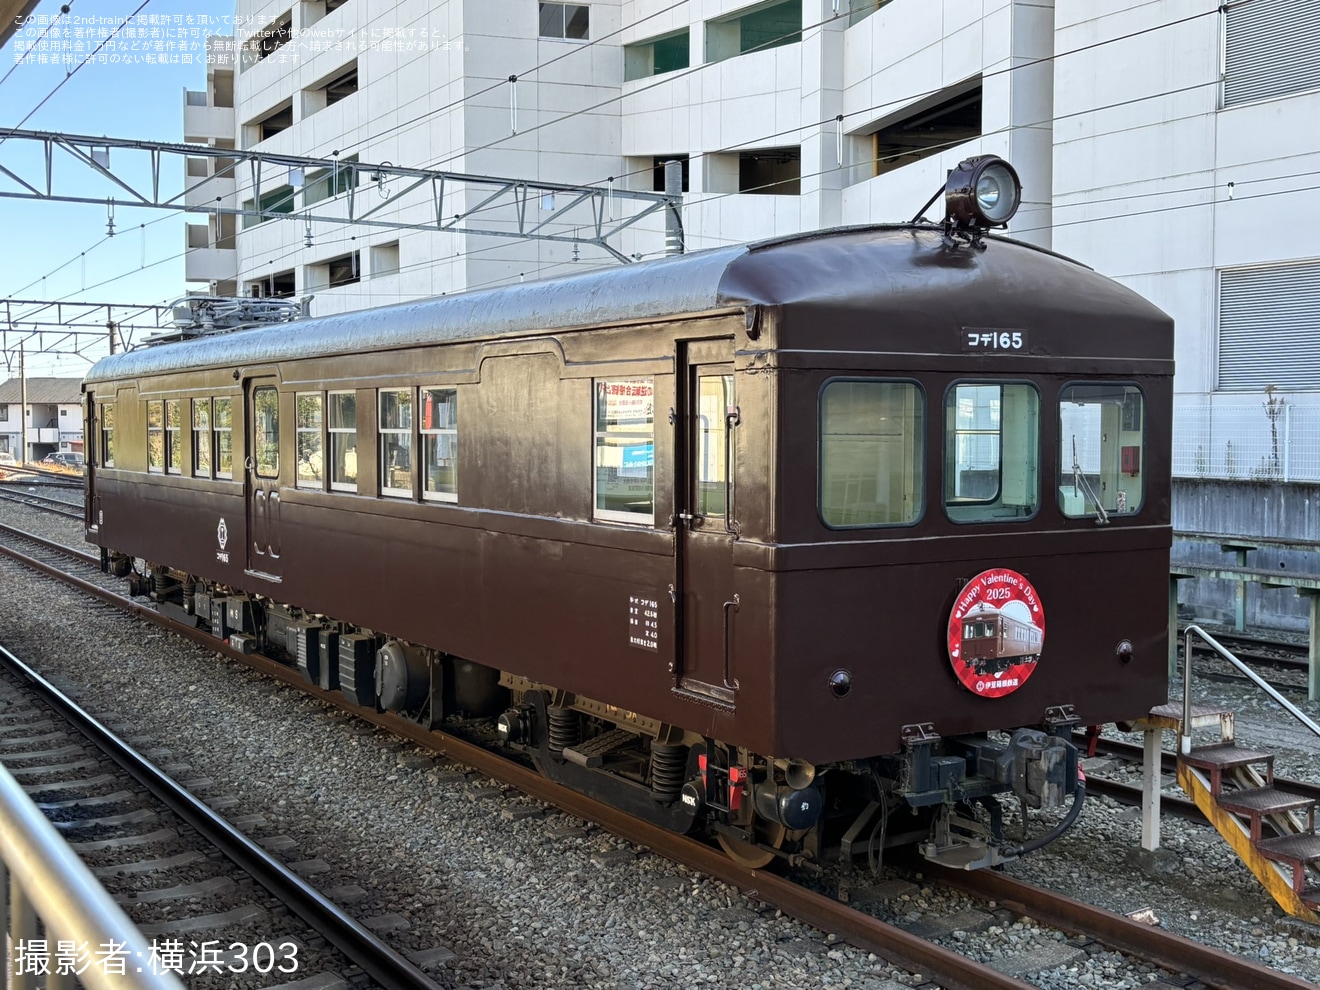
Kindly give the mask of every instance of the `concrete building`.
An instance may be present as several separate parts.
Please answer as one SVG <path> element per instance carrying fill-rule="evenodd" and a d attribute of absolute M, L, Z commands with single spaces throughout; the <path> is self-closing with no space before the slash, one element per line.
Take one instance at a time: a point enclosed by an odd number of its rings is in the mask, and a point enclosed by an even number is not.
<path fill-rule="evenodd" d="M 18 378 L 12 378 L 0 385 L 0 451 L 6 451 L 21 459 L 24 426 L 27 434 L 27 461 L 35 461 L 57 451 L 83 452 L 84 428 L 81 400 L 81 378 L 32 377 L 27 379 L 27 407 L 25 416 L 22 401 L 22 384 Z"/>
<path fill-rule="evenodd" d="M 803 0 L 602 0 L 579 4 L 477 0 L 237 0 L 238 35 L 185 106 L 186 138 L 240 148 L 570 182 L 657 188 L 665 159 L 683 161 L 688 250 L 841 224 L 909 219 L 965 156 L 991 152 L 1010 159 L 1022 175 L 1026 201 L 1008 233 L 1070 255 L 1124 282 L 1172 313 L 1177 322 L 1176 475 L 1236 482 L 1320 482 L 1320 203 L 1315 176 L 1320 173 L 1320 0 Z M 315 295 L 314 312 L 325 313 L 615 263 L 595 248 L 436 233 L 245 220 L 235 227 L 214 219 L 189 231 L 188 276 L 246 294 Z M 253 175 L 227 173 L 191 193 L 195 202 L 252 203 L 281 213 L 352 196 L 378 216 L 425 223 L 437 213 L 431 194 L 334 172 L 289 177 L 271 169 L 257 190 Z M 658 255 L 663 243 L 659 220 L 619 236 L 628 255 Z M 481 201 L 458 186 L 441 215 L 472 211 Z M 527 204 L 537 222 L 558 223 L 553 203 Z M 505 209 L 484 211 L 498 222 L 516 222 Z"/>

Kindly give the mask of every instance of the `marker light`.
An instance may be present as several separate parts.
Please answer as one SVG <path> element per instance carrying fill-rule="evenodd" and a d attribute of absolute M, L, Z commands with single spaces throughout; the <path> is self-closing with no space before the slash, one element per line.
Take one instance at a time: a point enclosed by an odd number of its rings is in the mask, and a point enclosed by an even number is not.
<path fill-rule="evenodd" d="M 1018 209 L 1021 201 L 1021 183 L 1016 172 L 1008 162 L 993 154 L 966 159 L 951 171 L 945 187 L 946 216 L 958 228 L 981 228 L 1005 226 Z"/>

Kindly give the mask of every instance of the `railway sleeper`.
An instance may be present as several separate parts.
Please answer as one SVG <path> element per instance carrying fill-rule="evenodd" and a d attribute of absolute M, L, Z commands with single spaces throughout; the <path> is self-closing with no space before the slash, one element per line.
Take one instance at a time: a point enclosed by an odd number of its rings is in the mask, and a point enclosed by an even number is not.
<path fill-rule="evenodd" d="M 435 728 L 441 726 L 523 755 L 547 778 L 679 834 L 704 832 L 742 864 L 759 869 L 776 860 L 808 866 L 836 856 L 848 864 L 862 854 L 876 871 L 887 847 L 916 844 L 926 859 L 967 870 L 1006 862 L 1057 837 L 1077 817 L 1083 795 L 1069 723 L 1015 731 L 1005 739 L 980 736 L 940 738 L 930 726 L 912 726 L 901 753 L 830 767 L 757 754 L 620 708 L 435 650 L 216 584 L 176 570 L 110 553 L 106 559 L 107 572 L 128 577 L 130 594 L 149 597 L 171 618 L 202 628 L 243 652 L 256 652 L 296 667 L 311 686 L 342 693 L 349 702 Z M 1063 822 L 1042 836 L 1008 845 L 997 795 L 1013 794 L 1024 810 L 1059 807 L 1071 796 L 1072 806 Z"/>

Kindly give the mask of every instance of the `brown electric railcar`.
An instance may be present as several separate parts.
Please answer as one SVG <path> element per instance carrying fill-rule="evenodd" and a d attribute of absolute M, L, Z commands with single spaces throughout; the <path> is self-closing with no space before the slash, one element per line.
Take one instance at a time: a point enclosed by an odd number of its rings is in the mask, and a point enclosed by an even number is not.
<path fill-rule="evenodd" d="M 1072 793 L 1075 762 L 1068 727 L 1135 718 L 1166 699 L 1172 321 L 1127 289 L 1051 252 L 996 237 L 971 245 L 919 224 L 834 230 L 549 280 L 139 349 L 99 361 L 85 380 L 88 449 L 87 536 L 138 590 L 238 646 L 272 652 L 358 703 L 427 723 L 497 717 L 506 746 L 526 752 L 546 774 L 676 828 L 705 828 L 750 863 L 778 854 L 819 855 L 824 842 L 884 832 L 876 807 L 918 809 L 933 828 L 927 855 L 959 862 L 993 862 L 1001 853 L 959 830 L 953 812 L 1010 790 L 1039 807 Z M 961 611 L 1010 596 L 1048 615 L 1050 632 L 1028 677 L 982 678 L 961 659 Z"/>
<path fill-rule="evenodd" d="M 962 658 L 971 664 L 978 675 L 1002 672 L 1014 663 L 1031 663 L 1038 660 L 1043 641 L 1043 632 L 1033 623 L 1016 618 L 990 606 L 981 606 L 970 611 L 963 621 L 962 634 Z"/>

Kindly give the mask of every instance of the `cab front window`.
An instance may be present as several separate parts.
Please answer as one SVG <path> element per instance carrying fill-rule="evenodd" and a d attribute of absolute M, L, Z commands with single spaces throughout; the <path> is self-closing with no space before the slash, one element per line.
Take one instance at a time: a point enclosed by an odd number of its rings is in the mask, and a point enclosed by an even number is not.
<path fill-rule="evenodd" d="M 1035 388 L 1029 384 L 963 383 L 953 386 L 946 395 L 944 497 L 946 512 L 954 522 L 976 522 L 1024 519 L 1034 515 L 1039 503 L 1039 397 Z"/>
<path fill-rule="evenodd" d="M 1060 395 L 1060 437 L 1058 494 L 1063 515 L 1074 518 L 1093 516 L 1102 522 L 1112 515 L 1130 515 L 1140 510 L 1144 497 L 1144 401 L 1140 388 L 1129 384 L 1075 384 L 1064 387 Z"/>

